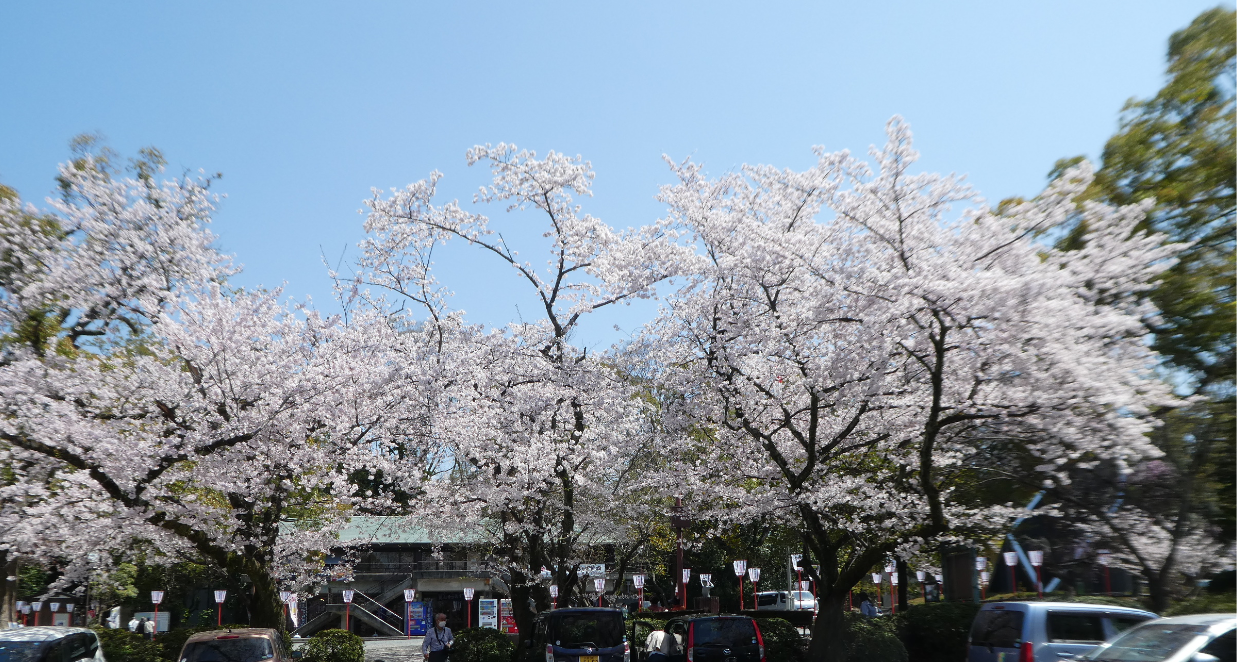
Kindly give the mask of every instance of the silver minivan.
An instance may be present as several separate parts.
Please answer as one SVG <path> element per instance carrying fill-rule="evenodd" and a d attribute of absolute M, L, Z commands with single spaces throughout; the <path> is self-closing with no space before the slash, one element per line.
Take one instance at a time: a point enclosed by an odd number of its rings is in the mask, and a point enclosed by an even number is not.
<path fill-rule="evenodd" d="M 1134 625 L 1157 617 L 1154 613 L 1137 609 L 1095 604 L 1044 602 L 999 602 L 983 604 L 972 625 L 968 649 L 968 662 L 1057 662 L 1088 651 Z"/>

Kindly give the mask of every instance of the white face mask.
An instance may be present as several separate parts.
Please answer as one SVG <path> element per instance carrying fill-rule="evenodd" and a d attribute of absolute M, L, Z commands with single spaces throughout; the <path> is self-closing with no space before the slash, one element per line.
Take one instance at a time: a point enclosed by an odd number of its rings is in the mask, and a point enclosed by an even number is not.
<path fill-rule="evenodd" d="M 440 629 L 441 628 L 445 627 L 447 621 L 443 620 L 439 620 L 438 622 L 437 620 L 437 625 Z"/>

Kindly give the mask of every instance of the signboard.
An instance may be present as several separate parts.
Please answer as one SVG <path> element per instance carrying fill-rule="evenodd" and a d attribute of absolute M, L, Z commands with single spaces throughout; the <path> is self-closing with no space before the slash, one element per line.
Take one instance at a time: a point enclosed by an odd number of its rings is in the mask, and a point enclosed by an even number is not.
<path fill-rule="evenodd" d="M 66 626 L 70 625 L 70 615 L 67 613 L 53 613 L 53 626 Z"/>
<path fill-rule="evenodd" d="M 498 599 L 480 599 L 478 602 L 478 612 L 479 616 L 478 623 L 479 627 L 484 627 L 498 629 L 499 620 L 498 615 Z"/>
<path fill-rule="evenodd" d="M 409 634 L 413 636 L 424 636 L 428 630 L 428 616 L 425 602 L 414 601 L 407 604 L 410 625 Z"/>
<path fill-rule="evenodd" d="M 515 620 L 510 599 L 502 599 L 499 605 L 499 631 L 505 633 L 518 634 L 518 629 Z"/>
<path fill-rule="evenodd" d="M 585 577 L 604 577 L 606 573 L 605 564 L 580 564 L 578 572 Z"/>

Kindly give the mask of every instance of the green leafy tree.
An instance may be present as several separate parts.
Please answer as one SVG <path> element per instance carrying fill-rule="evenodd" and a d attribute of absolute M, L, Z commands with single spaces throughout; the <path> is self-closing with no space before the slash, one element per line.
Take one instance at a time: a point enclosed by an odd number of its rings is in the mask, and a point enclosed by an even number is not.
<path fill-rule="evenodd" d="M 1172 34 L 1168 46 L 1167 84 L 1153 97 L 1126 102 L 1117 133 L 1109 139 L 1102 153 L 1102 166 L 1085 197 L 1117 205 L 1140 203 L 1153 205 L 1143 226 L 1166 235 L 1166 241 L 1187 243 L 1176 264 L 1162 274 L 1148 298 L 1161 313 L 1149 322 L 1154 333 L 1154 347 L 1164 358 L 1164 375 L 1182 392 L 1204 397 L 1189 407 L 1161 412 L 1162 425 L 1153 437 L 1165 455 L 1153 473 L 1168 477 L 1153 486 L 1125 481 L 1126 475 L 1111 471 L 1107 489 L 1093 489 L 1089 502 L 1076 491 L 1063 495 L 1074 506 L 1109 524 L 1114 540 L 1126 547 L 1128 560 L 1148 579 L 1154 609 L 1164 611 L 1178 584 L 1188 546 L 1204 532 L 1230 544 L 1235 536 L 1235 495 L 1234 390 L 1235 213 L 1235 103 L 1237 33 L 1234 10 L 1218 7 L 1200 14 L 1189 26 Z M 1164 524 L 1168 553 L 1152 555 L 1134 552 L 1139 531 L 1124 531 L 1105 511 L 1120 499 L 1126 509 L 1140 509 Z M 1087 224 L 1080 222 L 1060 242 L 1066 247 L 1080 247 L 1088 240 Z M 1056 177 L 1083 157 L 1059 160 L 1049 177 Z"/>

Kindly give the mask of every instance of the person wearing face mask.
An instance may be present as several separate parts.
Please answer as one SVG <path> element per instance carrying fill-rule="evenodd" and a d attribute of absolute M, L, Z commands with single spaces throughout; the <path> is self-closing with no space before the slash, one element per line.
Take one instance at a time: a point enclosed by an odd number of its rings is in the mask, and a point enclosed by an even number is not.
<path fill-rule="evenodd" d="M 450 649 L 454 642 L 453 634 L 446 624 L 446 615 L 438 612 L 435 616 L 435 626 L 425 635 L 422 646 L 422 652 L 425 662 L 447 662 Z"/>

